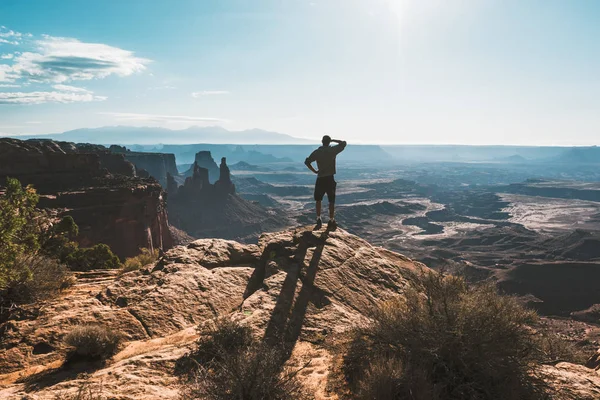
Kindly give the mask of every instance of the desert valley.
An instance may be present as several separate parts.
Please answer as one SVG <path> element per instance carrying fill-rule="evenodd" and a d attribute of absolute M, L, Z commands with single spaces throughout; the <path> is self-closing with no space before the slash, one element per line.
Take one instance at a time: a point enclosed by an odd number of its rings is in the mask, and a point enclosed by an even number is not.
<path fill-rule="evenodd" d="M 183 389 L 175 370 L 197 339 L 196 327 L 223 316 L 252 327 L 254 334 L 266 341 L 279 337 L 287 347 L 285 369 L 298 368 L 301 385 L 316 398 L 339 398 L 334 381 L 336 359 L 333 338 L 353 329 L 370 315 L 369 310 L 414 286 L 415 273 L 425 268 L 463 278 L 475 286 L 490 281 L 498 290 L 540 313 L 540 328 L 559 338 L 579 354 L 576 359 L 556 359 L 545 366 L 550 387 L 572 390 L 571 398 L 596 398 L 600 391 L 600 379 L 595 372 L 600 336 L 600 295 L 596 284 L 600 263 L 600 177 L 597 172 L 598 148 L 523 148 L 372 146 L 351 145 L 338 159 L 337 231 L 314 231 L 313 175 L 302 163 L 314 145 L 91 145 L 39 139 L 0 139 L 0 175 L 36 188 L 40 206 L 56 219 L 71 216 L 79 228 L 76 240 L 82 248 L 104 243 L 123 261 L 134 259 L 142 249 L 157 255 L 128 270 L 84 268 L 74 272 L 74 285 L 41 302 L 15 304 L 3 312 L 0 366 L 3 398 L 60 398 L 84 390 L 100 390 L 107 399 L 179 398 Z M 101 324 L 123 335 L 125 343 L 109 361 L 62 365 L 69 348 L 63 339 L 75 326 Z"/>
<path fill-rule="evenodd" d="M 0 400 L 600 400 L 600 63 L 600 0 L 0 0 Z"/>

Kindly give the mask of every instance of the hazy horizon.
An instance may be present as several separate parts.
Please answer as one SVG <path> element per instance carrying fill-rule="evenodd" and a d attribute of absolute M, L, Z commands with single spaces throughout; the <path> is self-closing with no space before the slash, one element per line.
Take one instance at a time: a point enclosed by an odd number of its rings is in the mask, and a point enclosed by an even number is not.
<path fill-rule="evenodd" d="M 186 128 L 176 129 L 172 129 L 154 126 L 140 126 L 115 125 L 95 128 L 80 128 L 68 131 L 56 133 L 51 132 L 30 135 L 26 134 L 16 135 L 0 135 L 0 138 L 5 137 L 25 140 L 30 139 L 48 139 L 71 142 L 87 142 L 107 145 L 111 144 L 134 145 L 200 145 L 198 144 L 246 145 L 301 146 L 305 146 L 320 145 L 321 138 L 310 139 L 306 138 L 300 138 L 280 132 L 263 131 L 267 133 L 272 133 L 284 135 L 292 139 L 298 139 L 298 142 L 270 142 L 264 141 L 254 142 L 250 141 L 244 142 L 237 142 L 229 140 L 229 136 L 223 136 L 223 141 L 189 141 L 173 140 L 165 137 L 166 140 L 157 142 L 144 140 L 138 141 L 103 141 L 102 136 L 98 136 L 98 141 L 92 141 L 82 140 L 78 141 L 67 138 L 61 138 L 60 135 L 87 130 L 96 130 L 121 128 L 146 129 L 150 130 L 154 129 L 167 130 L 171 132 L 179 132 L 197 129 L 223 128 L 220 126 L 191 126 Z M 390 143 L 368 142 L 350 142 L 349 145 L 400 147 L 496 147 L 537 148 L 552 147 L 561 148 L 584 147 L 599 147 L 595 144 L 587 145 L 534 145 L 502 144 L 442 143 Z M 264 131 L 259 128 L 250 128 L 252 129 L 229 131 L 227 133 L 236 134 L 242 134 L 257 130 Z"/>
<path fill-rule="evenodd" d="M 547 0 L 483 0 L 479 1 L 355 0 L 172 1 L 82 2 L 71 0 L 56 2 L 34 0 L 27 2 L 8 1 L 0 3 L 0 136 L 55 134 L 76 129 L 112 126 L 158 127 L 179 130 L 194 126 L 219 126 L 233 132 L 259 128 L 317 142 L 324 133 L 359 144 L 416 145 L 596 146 L 600 129 L 600 55 L 596 41 L 600 34 L 600 2 Z"/>

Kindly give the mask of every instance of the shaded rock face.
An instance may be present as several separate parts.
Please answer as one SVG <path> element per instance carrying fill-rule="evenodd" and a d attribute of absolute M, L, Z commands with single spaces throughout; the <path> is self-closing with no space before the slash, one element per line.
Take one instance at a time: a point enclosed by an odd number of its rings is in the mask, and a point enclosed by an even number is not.
<path fill-rule="evenodd" d="M 157 262 L 141 270 L 119 276 L 112 271 L 93 271 L 79 274 L 76 286 L 59 298 L 27 311 L 21 319 L 10 321 L 2 327 L 0 338 L 0 398 L 50 398 L 59 393 L 74 394 L 83 381 L 101 388 L 102 394 L 108 398 L 147 399 L 179 399 L 177 380 L 173 373 L 176 360 L 186 353 L 197 337 L 195 327 L 217 317 L 228 316 L 252 327 L 257 340 L 282 343 L 290 350 L 289 366 L 304 367 L 298 377 L 317 400 L 337 398 L 326 390 L 333 357 L 331 346 L 327 344 L 366 319 L 369 309 L 403 293 L 413 286 L 415 273 L 426 267 L 399 254 L 374 246 L 342 230 L 313 232 L 306 228 L 262 235 L 257 245 L 245 245 L 228 240 L 204 239 L 171 249 Z M 86 323 L 101 323 L 123 334 L 127 341 L 119 352 L 105 365 L 83 377 L 78 372 L 59 369 L 65 354 L 64 337 L 73 327 Z M 560 389 L 567 399 L 597 399 L 600 392 L 600 375 L 594 370 L 567 363 L 560 363 L 555 366 L 542 366 L 550 386 Z"/>
<path fill-rule="evenodd" d="M 20 141 L 15 139 L 0 139 L 0 184 L 4 184 L 6 176 L 19 179 L 23 185 L 32 184 L 41 196 L 39 206 L 59 210 L 60 215 L 71 215 L 80 228 L 79 242 L 83 247 L 105 242 L 121 258 L 137 255 L 140 247 L 169 249 L 173 245 L 165 206 L 165 194 L 156 180 L 135 177 L 135 167 L 120 154 L 109 153 L 103 146 L 83 145 L 45 140 Z"/>
<path fill-rule="evenodd" d="M 217 192 L 221 195 L 228 194 L 235 194 L 235 185 L 232 183 L 231 178 L 230 170 L 226 163 L 226 159 L 224 156 L 221 161 L 220 168 L 220 172 L 219 179 L 215 183 L 215 188 Z"/>
<path fill-rule="evenodd" d="M 178 174 L 178 171 L 176 165 L 175 154 L 148 153 L 132 152 L 127 152 L 125 155 L 125 159 L 135 165 L 136 169 L 144 169 L 153 177 L 158 180 L 161 185 L 165 188 L 167 187 L 167 174 L 174 176 Z"/>
<path fill-rule="evenodd" d="M 195 156 L 195 162 L 199 167 L 204 168 L 208 170 L 209 178 L 211 182 L 216 182 L 219 178 L 220 170 L 213 158 L 210 151 L 199 151 Z"/>
<path fill-rule="evenodd" d="M 169 173 L 167 173 L 167 184 L 166 189 L 167 187 L 167 193 L 170 195 L 175 195 L 177 191 L 178 187 L 178 184 L 174 177 Z"/>
<path fill-rule="evenodd" d="M 40 191 L 50 192 L 67 189 L 73 186 L 84 185 L 92 179 L 109 173 L 131 177 L 135 177 L 135 169 L 133 165 L 125 160 L 122 155 L 107 153 L 103 146 L 85 144 L 81 145 L 63 142 L 56 142 L 48 140 L 33 140 L 21 141 L 16 139 L 2 138 L 0 142 L 0 184 L 4 184 L 4 177 L 8 176 L 17 178 L 24 184 L 32 184 Z"/>
<path fill-rule="evenodd" d="M 224 157 L 221 163 L 219 179 L 214 184 L 210 184 L 209 177 L 210 171 L 195 162 L 192 167 L 193 172 L 191 176 L 187 177 L 185 183 L 177 189 L 176 193 L 170 195 L 168 204 L 170 221 L 174 226 L 197 238 L 208 237 L 215 237 L 248 241 L 255 241 L 261 232 L 280 229 L 289 224 L 287 218 L 278 211 L 267 210 L 259 205 L 245 200 L 235 194 L 235 186 L 232 182 L 228 166 Z"/>

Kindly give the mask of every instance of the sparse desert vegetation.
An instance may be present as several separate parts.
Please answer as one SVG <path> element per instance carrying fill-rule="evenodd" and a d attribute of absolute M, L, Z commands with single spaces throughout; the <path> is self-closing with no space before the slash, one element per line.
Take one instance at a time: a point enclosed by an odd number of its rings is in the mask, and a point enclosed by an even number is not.
<path fill-rule="evenodd" d="M 155 249 L 152 251 L 146 248 L 142 248 L 139 255 L 132 257 L 126 259 L 122 266 L 122 272 L 128 272 L 138 270 L 142 268 L 147 265 L 151 264 L 158 260 L 159 254 L 159 250 Z"/>
<path fill-rule="evenodd" d="M 177 371 L 183 378 L 182 399 L 200 399 L 223 400 L 229 399 L 244 400 L 271 400 L 300 399 L 305 397 L 302 387 L 296 377 L 296 373 L 285 367 L 286 353 L 284 346 L 271 346 L 258 342 L 253 338 L 251 328 L 225 318 L 222 318 L 199 329 L 200 337 L 193 351 L 180 360 Z"/>
<path fill-rule="evenodd" d="M 47 212 L 37 208 L 39 197 L 35 189 L 31 185 L 23 187 L 17 179 L 7 178 L 5 191 L 0 194 L 0 321 L 8 318 L 12 310 L 21 305 L 48 298 L 75 283 L 70 270 L 87 270 L 97 268 L 116 268 L 120 266 L 120 261 L 112 252 L 109 247 L 103 244 L 97 244 L 89 248 L 80 248 L 75 241 L 78 234 L 78 227 L 72 217 L 68 216 L 58 219 Z"/>
<path fill-rule="evenodd" d="M 67 361 L 93 361 L 104 360 L 115 354 L 123 338 L 121 334 L 106 326 L 94 324 L 77 326 L 65 336 L 64 342 L 70 347 L 67 357 Z"/>
<path fill-rule="evenodd" d="M 84 381 L 77 389 L 75 393 L 57 393 L 53 398 L 53 400 L 107 400 L 107 396 L 103 395 L 102 387 L 99 385 L 94 385 Z"/>
<path fill-rule="evenodd" d="M 426 272 L 418 279 L 419 283 L 402 297 L 387 302 L 371 313 L 372 323 L 354 330 L 344 348 L 340 370 L 351 394 L 350 399 L 534 399 L 547 398 L 546 386 L 538 372 L 538 365 L 545 360 L 542 345 L 530 327 L 536 323 L 537 314 L 524 308 L 513 298 L 499 295 L 491 285 L 469 287 L 462 278 Z"/>
<path fill-rule="evenodd" d="M 110 247 L 105 244 L 97 244 L 89 248 L 77 248 L 65 259 L 70 268 L 75 271 L 89 271 L 95 269 L 115 269 L 120 267 L 121 265 L 119 258 L 111 251 Z"/>

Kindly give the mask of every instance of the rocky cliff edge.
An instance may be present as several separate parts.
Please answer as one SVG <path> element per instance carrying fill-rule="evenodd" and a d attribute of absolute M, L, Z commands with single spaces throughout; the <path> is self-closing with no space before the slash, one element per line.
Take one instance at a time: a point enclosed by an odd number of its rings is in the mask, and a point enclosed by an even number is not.
<path fill-rule="evenodd" d="M 414 273 L 426 267 L 403 256 L 372 245 L 342 230 L 331 232 L 313 232 L 306 227 L 277 233 L 264 234 L 257 245 L 244 245 L 231 241 L 215 239 L 203 239 L 171 249 L 156 263 L 141 270 L 121 275 L 110 271 L 95 271 L 79 274 L 76 286 L 57 299 L 32 308 L 15 320 L 10 321 L 2 328 L 0 343 L 0 399 L 49 399 L 58 394 L 75 393 L 84 380 L 100 387 L 104 396 L 113 399 L 175 399 L 179 396 L 177 379 L 173 374 L 175 361 L 187 352 L 197 337 L 195 327 L 219 316 L 228 316 L 250 324 L 258 338 L 266 341 L 273 335 L 282 335 L 294 348 L 289 364 L 304 365 L 300 378 L 317 399 L 337 398 L 326 390 L 326 384 L 333 355 L 326 344 L 351 327 L 365 320 L 365 312 L 385 300 L 402 294 L 412 283 Z M 102 323 L 125 335 L 128 342 L 106 365 L 81 375 L 79 370 L 60 368 L 66 351 L 61 339 L 78 324 Z M 600 377 L 593 369 L 562 363 L 547 370 L 557 378 L 555 384 L 573 392 L 573 398 L 590 399 L 600 393 Z"/>

